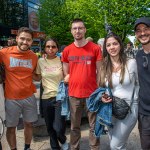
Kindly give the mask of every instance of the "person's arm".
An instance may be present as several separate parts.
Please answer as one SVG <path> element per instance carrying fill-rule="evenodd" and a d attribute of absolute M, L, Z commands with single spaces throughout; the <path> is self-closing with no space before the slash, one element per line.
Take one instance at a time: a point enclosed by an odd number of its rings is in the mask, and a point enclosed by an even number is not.
<path fill-rule="evenodd" d="M 137 94 L 135 94 L 137 97 L 134 96 L 135 99 L 138 99 L 139 88 L 139 84 L 138 73 L 136 60 L 135 59 L 135 64 L 133 66 L 135 69 L 135 93 Z"/>
<path fill-rule="evenodd" d="M 96 69 L 97 73 L 96 74 L 97 84 L 98 88 L 100 84 L 100 67 L 102 63 L 100 62 L 102 61 L 97 61 L 96 64 Z"/>
<path fill-rule="evenodd" d="M 133 67 L 135 67 L 135 85 L 138 86 L 139 86 L 139 84 L 138 73 L 136 59 Z"/>
<path fill-rule="evenodd" d="M 67 83 L 69 82 L 69 63 L 67 63 L 63 62 L 63 68 L 64 78 L 64 82 Z"/>
<path fill-rule="evenodd" d="M 38 81 L 40 81 L 42 77 L 41 75 L 41 71 L 40 62 L 37 58 L 37 62 L 35 68 L 33 72 L 33 77 L 32 75 L 33 80 Z"/>
<path fill-rule="evenodd" d="M 36 74 L 36 72 L 34 72 L 33 75 L 33 80 L 38 81 L 40 81 L 42 78 L 41 74 Z"/>

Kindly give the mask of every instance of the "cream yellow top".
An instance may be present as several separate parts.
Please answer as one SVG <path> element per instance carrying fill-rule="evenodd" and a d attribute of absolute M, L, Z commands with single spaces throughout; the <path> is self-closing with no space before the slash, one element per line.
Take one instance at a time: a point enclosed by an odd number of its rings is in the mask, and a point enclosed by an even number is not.
<path fill-rule="evenodd" d="M 41 74 L 42 78 L 42 83 L 44 91 L 43 92 L 42 99 L 46 99 L 57 96 L 58 86 L 60 82 L 63 78 L 62 64 L 61 63 L 60 58 L 57 57 L 53 59 L 40 58 L 38 61 L 37 67 L 36 70 L 36 74 Z"/>

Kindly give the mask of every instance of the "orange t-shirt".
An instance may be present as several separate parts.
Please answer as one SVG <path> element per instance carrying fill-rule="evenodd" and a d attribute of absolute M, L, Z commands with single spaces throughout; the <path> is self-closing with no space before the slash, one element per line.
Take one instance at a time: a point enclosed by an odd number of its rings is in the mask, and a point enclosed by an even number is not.
<path fill-rule="evenodd" d="M 0 51 L 0 62 L 3 62 L 5 66 L 5 72 L 6 76 L 5 83 L 5 97 L 9 99 L 13 99 L 18 100 L 24 99 L 30 97 L 35 91 L 36 93 L 36 88 L 34 84 L 32 79 L 33 71 L 35 70 L 37 63 L 38 58 L 37 57 L 35 53 L 30 50 L 29 50 L 25 52 L 20 52 L 15 45 L 12 47 L 5 48 L 1 50 Z"/>

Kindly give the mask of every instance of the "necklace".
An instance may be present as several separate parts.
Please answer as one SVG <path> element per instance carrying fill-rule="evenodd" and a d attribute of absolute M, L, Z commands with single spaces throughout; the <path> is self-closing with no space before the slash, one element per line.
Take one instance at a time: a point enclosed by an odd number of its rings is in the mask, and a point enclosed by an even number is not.
<path fill-rule="evenodd" d="M 113 72 L 118 72 L 121 68 L 121 64 L 115 65 L 113 63 Z"/>

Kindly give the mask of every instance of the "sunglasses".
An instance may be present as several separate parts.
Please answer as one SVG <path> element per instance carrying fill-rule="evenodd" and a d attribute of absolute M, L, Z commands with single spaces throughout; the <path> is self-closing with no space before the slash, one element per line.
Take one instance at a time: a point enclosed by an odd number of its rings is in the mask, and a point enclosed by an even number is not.
<path fill-rule="evenodd" d="M 148 69 L 148 60 L 147 56 L 143 56 L 143 67 L 147 69 Z"/>
<path fill-rule="evenodd" d="M 47 49 L 51 48 L 54 49 L 58 47 L 54 45 L 51 45 L 53 46 L 48 45 L 46 47 Z"/>

